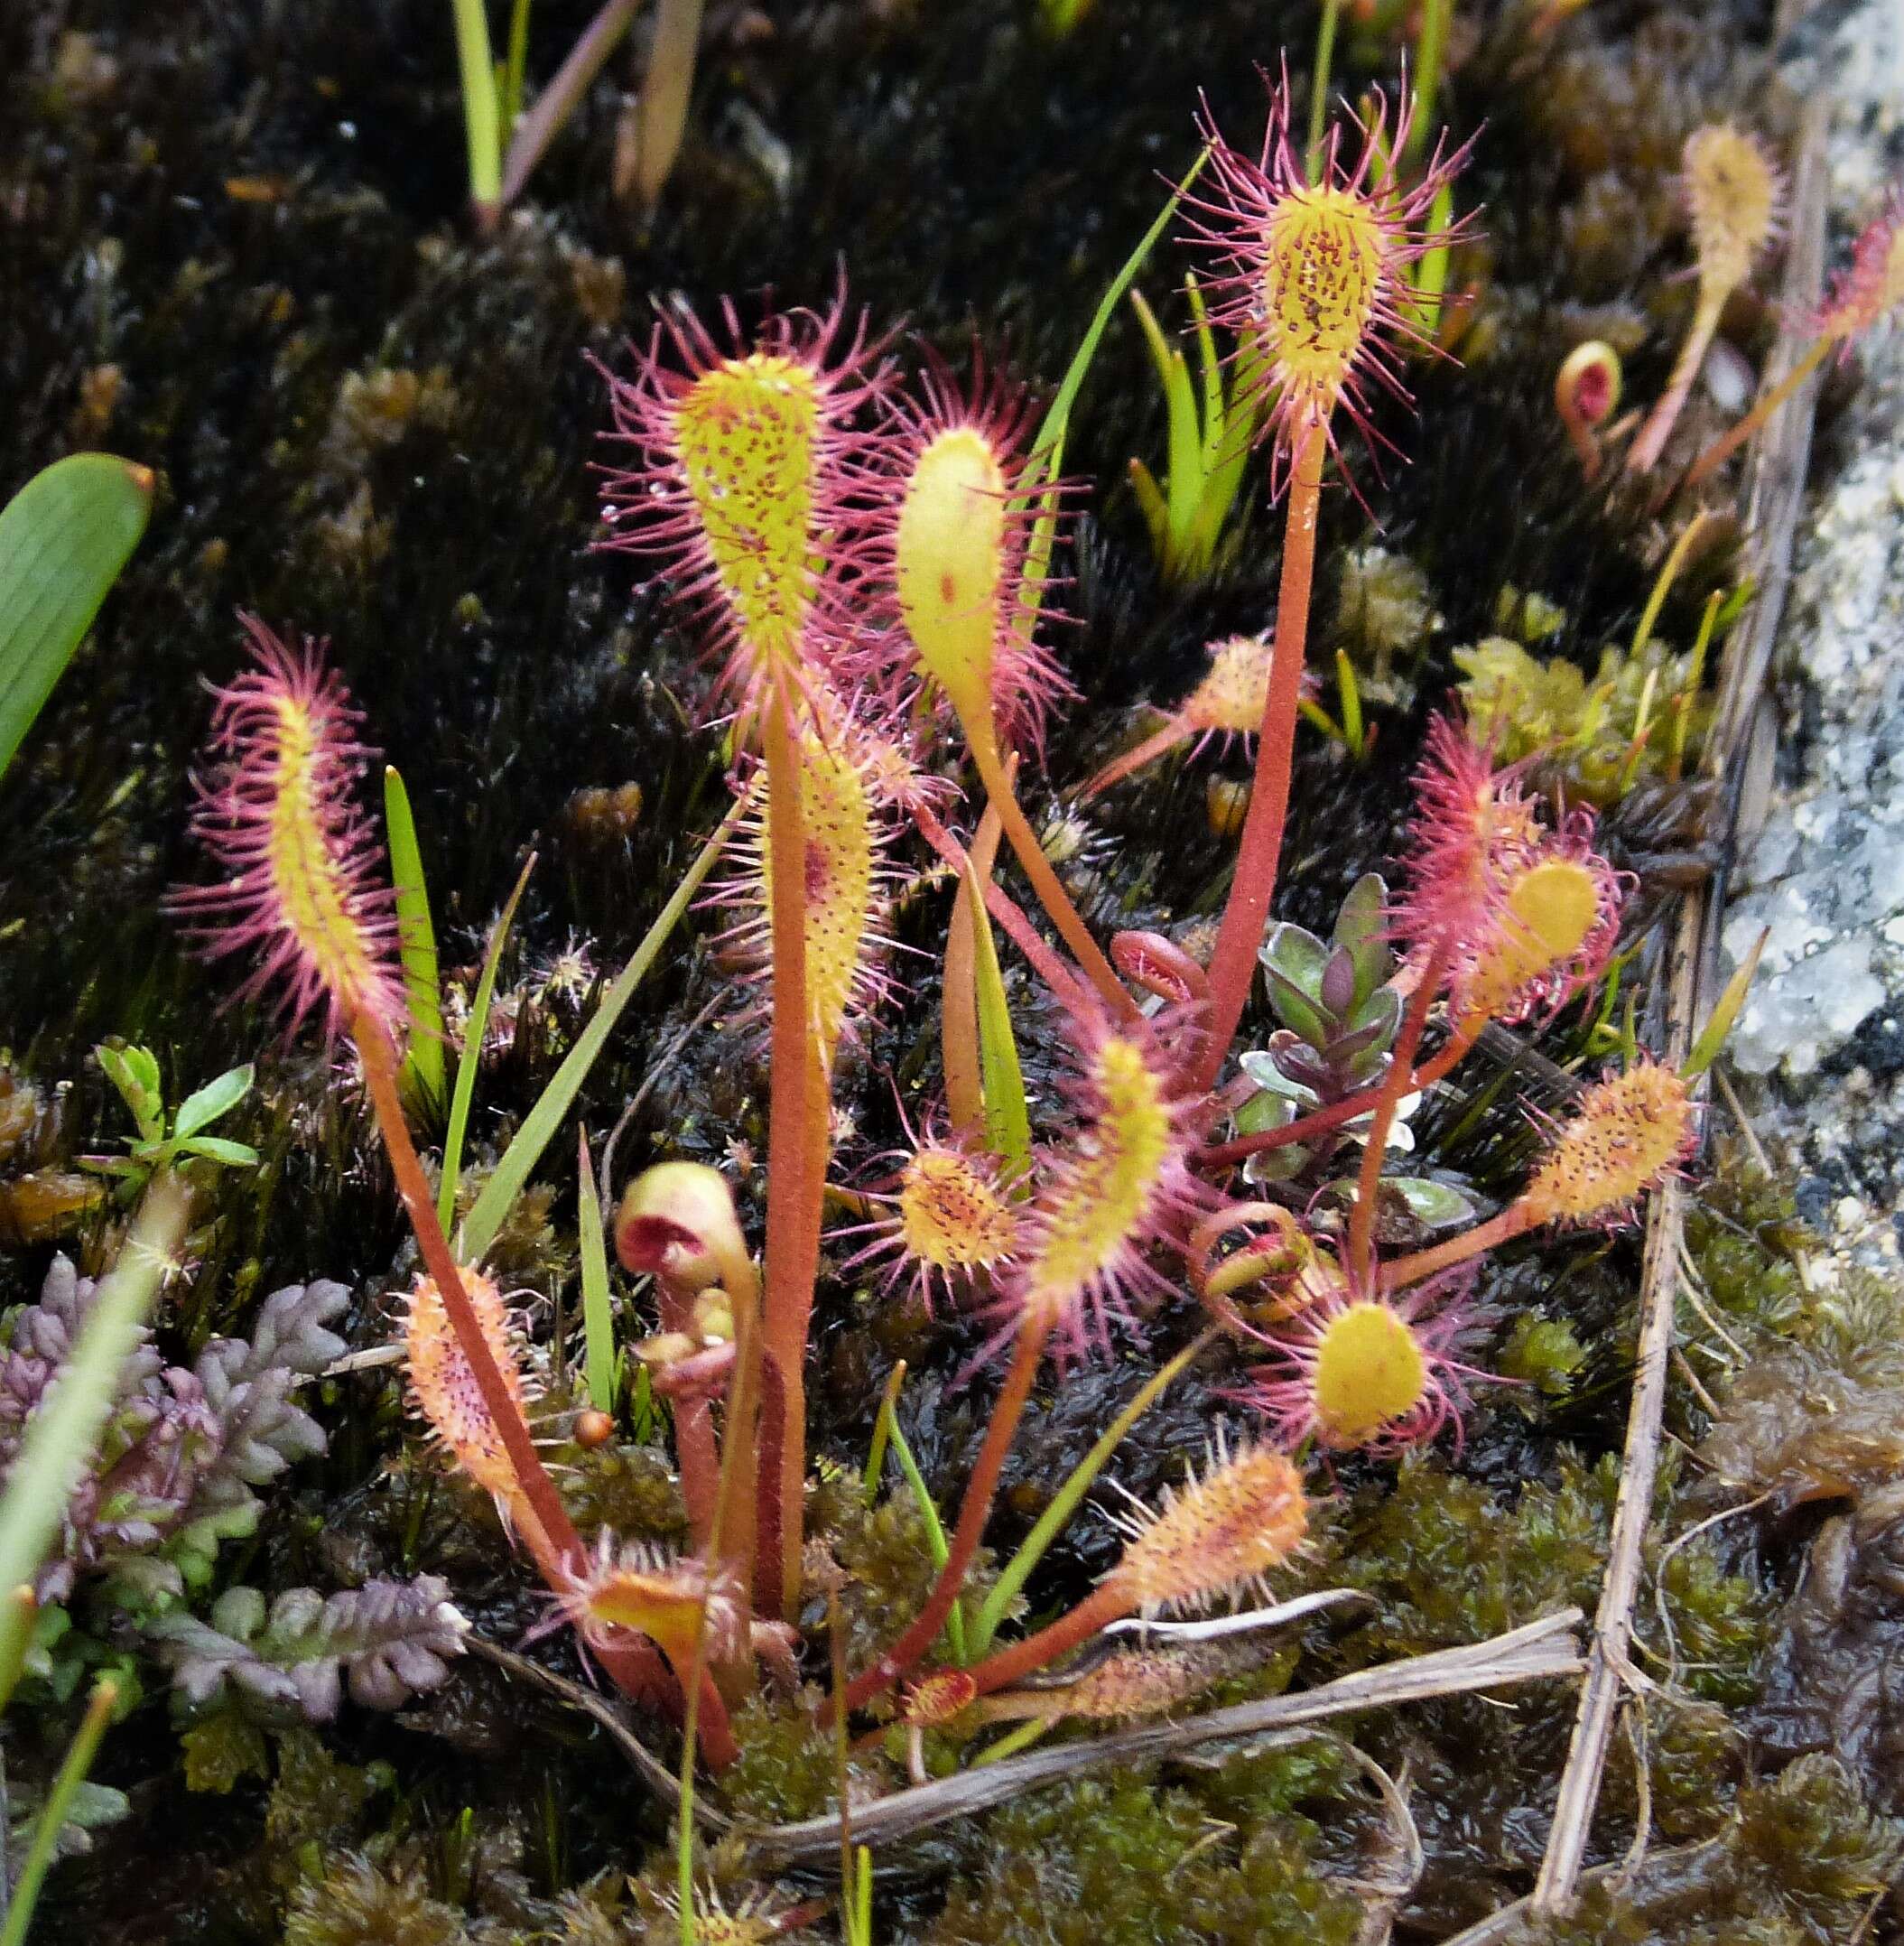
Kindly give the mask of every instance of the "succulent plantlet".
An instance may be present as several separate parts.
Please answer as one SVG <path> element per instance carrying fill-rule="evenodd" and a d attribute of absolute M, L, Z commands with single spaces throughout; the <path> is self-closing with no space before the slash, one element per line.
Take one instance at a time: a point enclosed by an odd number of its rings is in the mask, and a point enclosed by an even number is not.
<path fill-rule="evenodd" d="M 1339 124 L 1328 132 L 1313 181 L 1293 144 L 1287 76 L 1271 88 L 1268 123 L 1258 158 L 1232 149 L 1205 114 L 1202 127 L 1211 152 L 1211 192 L 1184 197 L 1193 214 L 1186 240 L 1216 261 L 1211 318 L 1250 345 L 1265 405 L 1260 435 L 1272 442 L 1271 494 L 1288 493 L 1268 699 L 1261 720 L 1254 787 L 1230 896 L 1211 965 L 1211 1038 L 1193 1076 L 1200 1088 L 1213 1085 L 1242 1015 L 1273 895 L 1286 812 L 1295 728 L 1301 695 L 1324 453 L 1338 447 L 1334 422 L 1339 409 L 1373 446 L 1384 442 L 1370 419 L 1371 387 L 1407 399 L 1397 366 L 1404 349 L 1432 349 L 1433 305 L 1413 288 L 1407 272 L 1422 256 L 1452 242 L 1457 229 L 1431 230 L 1432 213 L 1467 154 L 1437 146 L 1418 179 L 1405 183 L 1388 160 L 1407 146 L 1409 113 L 1405 107 L 1389 136 L 1385 99 L 1377 94 L 1354 163 L 1342 163 Z"/>
<path fill-rule="evenodd" d="M 1261 1589 L 1263 1576 L 1292 1557 L 1308 1535 L 1308 1504 L 1297 1469 L 1286 1455 L 1270 1446 L 1246 1445 L 1231 1454 L 1220 1430 L 1208 1468 L 1200 1479 L 1193 1473 L 1181 1489 L 1167 1490 L 1155 1512 L 1136 1502 L 1118 1523 L 1128 1538 L 1123 1554 L 1090 1596 L 1057 1621 L 962 1671 L 980 1695 L 1012 1685 L 1127 1615 L 1204 1612 Z"/>
<path fill-rule="evenodd" d="M 1692 489 L 1715 470 L 1782 405 L 1834 348 L 1844 358 L 1857 337 L 1872 329 L 1904 303 L 1904 188 L 1892 188 L 1879 213 L 1859 236 L 1850 266 L 1839 275 L 1813 321 L 1817 337 L 1784 378 L 1766 391 L 1727 433 L 1701 453 L 1686 476 L 1683 487 Z"/>
<path fill-rule="evenodd" d="M 1055 1334 L 1068 1352 L 1107 1341 L 1107 1317 L 1128 1315 L 1128 1296 L 1160 1282 L 1145 1255 L 1175 1218 L 1199 1206 L 1203 1193 L 1187 1169 L 1186 1107 L 1167 1048 L 1172 1033 L 1168 1022 L 1126 1029 L 1099 1018 L 1082 1022 L 1071 1093 L 1080 1118 L 1076 1133 L 1046 1155 L 1043 1183 L 1026 1214 L 1021 1252 L 1002 1293 L 1017 1334 L 1042 1344 Z"/>
<path fill-rule="evenodd" d="M 802 793 L 802 899 L 805 992 L 812 1035 L 828 1068 L 843 1032 L 890 991 L 879 962 L 891 945 L 879 932 L 894 874 L 882 858 L 887 837 L 875 789 L 889 772 L 889 759 L 863 757 L 851 726 L 839 723 L 829 731 L 809 723 L 797 737 Z M 714 887 L 704 902 L 742 914 L 717 942 L 745 958 L 771 982 L 773 964 L 774 850 L 768 804 L 757 795 L 730 848 L 737 871 Z"/>
<path fill-rule="evenodd" d="M 1259 730 L 1268 703 L 1274 645 L 1269 630 L 1223 638 L 1209 645 L 1210 667 L 1195 689 L 1162 727 L 1102 768 L 1077 794 L 1085 802 L 1153 762 L 1181 743 L 1193 740 L 1193 751 L 1200 751 L 1218 739 L 1226 746 L 1237 739 L 1252 740 Z"/>
<path fill-rule="evenodd" d="M 928 1132 L 925 1138 L 891 1159 L 901 1162 L 893 1187 L 867 1196 L 883 1213 L 871 1221 L 840 1234 L 872 1237 L 841 1268 L 846 1271 L 887 1261 L 886 1289 L 905 1285 L 930 1310 L 937 1295 L 952 1296 L 1006 1271 L 1021 1242 L 1018 1207 L 1000 1180 L 996 1161 L 982 1150 Z"/>
<path fill-rule="evenodd" d="M 608 378 L 615 443 L 629 450 L 626 465 L 604 467 L 605 545 L 649 558 L 679 579 L 681 596 L 702 614 L 726 658 L 719 687 L 748 714 L 771 675 L 803 684 L 820 656 L 819 628 L 840 615 L 841 575 L 855 554 L 867 437 L 857 422 L 887 385 L 887 372 L 866 340 L 864 318 L 850 325 L 843 289 L 825 315 L 803 311 L 767 318 L 748 344 L 731 303 L 722 306 L 729 351 L 724 352 L 690 309 L 677 303 L 657 323 L 630 379 Z"/>
<path fill-rule="evenodd" d="M 1463 1301 L 1472 1280 L 1472 1268 L 1452 1270 L 1396 1299 L 1361 1290 L 1340 1275 L 1312 1301 L 1265 1336 L 1273 1362 L 1251 1374 L 1242 1395 L 1272 1423 L 1277 1440 L 1293 1449 L 1311 1439 L 1332 1451 L 1362 1450 L 1385 1456 L 1433 1440 L 1453 1419 L 1460 1439 L 1459 1414 L 1468 1402 L 1464 1381 L 1481 1375 L 1454 1355 L 1472 1321 Z"/>
<path fill-rule="evenodd" d="M 239 992 L 244 998 L 275 991 L 290 1028 L 320 1008 L 331 1035 L 370 1021 L 395 1038 L 407 1013 L 395 959 L 397 934 L 394 896 L 381 871 L 382 851 L 352 795 L 373 753 L 359 740 L 362 721 L 336 672 L 324 666 L 324 645 L 307 638 L 293 650 L 253 616 L 240 615 L 253 665 L 218 691 L 209 741 L 215 761 L 195 777 L 191 833 L 225 875 L 218 884 L 176 889 L 166 901 L 209 959 L 246 952 L 259 962 Z"/>
<path fill-rule="evenodd" d="M 1635 441 L 1628 461 L 1633 470 L 1645 471 L 1656 464 L 1705 358 L 1728 299 L 1749 277 L 1755 261 L 1777 232 L 1783 187 L 1779 172 L 1756 139 L 1729 123 L 1701 126 L 1687 137 L 1683 153 L 1683 188 L 1691 219 L 1697 259 L 1698 293 L 1694 318 L 1667 387 Z"/>
<path fill-rule="evenodd" d="M 1556 409 L 1590 485 L 1599 478 L 1603 462 L 1597 434 L 1618 409 L 1622 389 L 1622 368 L 1616 350 L 1602 340 L 1590 340 L 1575 347 L 1556 370 L 1554 390 Z"/>
<path fill-rule="evenodd" d="M 506 1528 L 537 1535 L 534 1551 L 543 1556 L 539 1524 L 527 1504 L 495 1420 L 450 1321 L 437 1281 L 420 1273 L 407 1299 L 404 1334 L 407 1390 L 412 1409 L 429 1427 L 433 1443 L 450 1457 L 466 1476 L 491 1496 Z M 525 1373 L 526 1339 L 518 1320 L 492 1280 L 472 1266 L 461 1266 L 462 1283 L 486 1343 L 518 1415 L 525 1419 L 534 1387 Z"/>

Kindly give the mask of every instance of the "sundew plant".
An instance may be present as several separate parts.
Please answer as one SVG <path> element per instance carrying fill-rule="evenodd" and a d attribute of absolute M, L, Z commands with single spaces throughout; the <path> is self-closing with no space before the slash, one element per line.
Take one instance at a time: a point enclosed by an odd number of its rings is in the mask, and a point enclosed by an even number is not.
<path fill-rule="evenodd" d="M 727 737 L 744 823 L 714 898 L 760 991 L 756 1014 L 771 1067 L 763 1243 L 747 1238 L 719 1174 L 660 1165 L 630 1186 L 614 1229 L 623 1263 L 655 1276 L 667 1327 L 646 1353 L 654 1390 L 675 1403 L 692 1550 L 675 1556 L 573 1524 L 538 1452 L 521 1314 L 442 1232 L 395 1085 L 406 1020 L 393 908 L 352 780 L 365 756 L 356 714 L 318 645 L 287 646 L 250 620 L 251 666 L 221 694 L 195 829 L 223 876 L 174 901 L 209 954 L 249 954 L 249 984 L 350 1045 L 423 1255 L 404 1336 L 412 1406 L 454 1466 L 487 1493 L 597 1662 L 635 1694 L 653 1694 L 664 1663 L 716 1768 L 736 1756 L 729 1708 L 803 1608 L 809 1333 L 833 1169 L 832 1083 L 841 1046 L 910 974 L 886 931 L 897 848 L 913 833 L 962 889 L 966 925 L 996 926 L 1047 992 L 1069 1080 L 1061 1113 L 1017 1156 L 946 1107 L 869 1206 L 890 1289 L 933 1290 L 978 1314 L 1003 1383 L 928 1596 L 829 1707 L 860 1712 L 926 1668 L 963 1590 L 1037 1375 L 1104 1355 L 1162 1309 L 1199 1300 L 1244 1362 L 1237 1399 L 1263 1431 L 1135 1529 L 1126 1561 L 1073 1613 L 971 1667 L 974 1697 L 1018 1680 L 1119 1617 L 1236 1592 L 1300 1550 L 1307 1526 L 1302 1466 L 1321 1450 L 1393 1454 L 1453 1429 L 1481 1372 L 1463 1362 L 1464 1264 L 1537 1224 L 1619 1222 L 1689 1148 L 1692 1103 L 1678 1076 L 1647 1064 L 1608 1076 L 1546 1131 L 1524 1194 L 1492 1221 L 1412 1252 L 1378 1250 L 1389 1132 L 1399 1104 L 1452 1071 L 1485 1028 L 1557 1009 L 1600 980 L 1618 934 L 1623 882 L 1594 849 L 1592 814 L 1551 806 L 1445 716 L 1421 765 L 1405 886 L 1378 921 L 1399 956 L 1338 954 L 1317 971 L 1316 1005 L 1360 1019 L 1361 1084 L 1254 1138 L 1235 1139 L 1238 1038 L 1274 898 L 1301 686 L 1318 504 L 1333 461 L 1347 481 L 1390 440 L 1373 414 L 1434 329 L 1412 272 L 1454 234 L 1429 222 L 1466 158 L 1442 146 L 1407 174 L 1407 115 L 1331 130 L 1313 175 L 1296 154 L 1286 81 L 1271 88 L 1261 147 L 1246 153 L 1207 121 L 1208 173 L 1184 199 L 1184 238 L 1212 265 L 1212 317 L 1249 345 L 1270 494 L 1286 509 L 1281 595 L 1273 634 L 1216 644 L 1212 677 L 1184 709 L 1180 732 L 1252 737 L 1256 783 L 1209 964 L 1166 939 L 1097 933 L 1070 898 L 1017 795 L 1068 687 L 1054 647 L 1063 590 L 1051 583 L 1052 533 L 1077 497 L 1029 463 L 1033 411 L 1008 378 L 977 367 L 967 387 L 935 364 L 915 377 L 841 291 L 826 313 L 784 312 L 748 330 L 730 303 L 711 329 L 676 303 L 609 391 L 602 509 L 609 552 L 664 583 L 715 666 L 709 726 Z M 1361 1147 L 1344 1224 L 1284 1211 L 1276 1248 L 1231 1256 L 1213 1277 L 1202 1238 L 1262 1227 L 1241 1165 L 1342 1127 Z M 1001 833 L 1031 896 L 1021 905 L 960 824 Z M 1093 781 L 1101 792 L 1163 747 L 1156 741 Z M 947 948 L 941 980 L 979 977 Z"/>

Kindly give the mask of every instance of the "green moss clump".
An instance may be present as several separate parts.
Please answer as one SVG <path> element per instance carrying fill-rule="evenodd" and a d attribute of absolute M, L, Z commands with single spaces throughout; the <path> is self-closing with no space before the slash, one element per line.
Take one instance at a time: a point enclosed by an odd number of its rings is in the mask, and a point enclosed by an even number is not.
<path fill-rule="evenodd" d="M 666 1453 L 658 1448 L 614 1442 L 590 1451 L 570 1440 L 553 1456 L 563 1499 L 580 1531 L 588 1536 L 604 1528 L 620 1537 L 683 1546 L 688 1537 L 686 1513 L 677 1476 Z"/>
<path fill-rule="evenodd" d="M 302 1884 L 290 1903 L 283 1935 L 283 1946 L 460 1946 L 469 1936 L 461 1913 L 428 1895 L 414 1875 L 387 1873 L 360 1855 L 339 1852 L 330 1858 L 321 1876 Z"/>
<path fill-rule="evenodd" d="M 1890 1879 L 1903 1824 L 1872 1815 L 1836 1759 L 1822 1754 L 1800 1759 L 1772 1783 L 1741 1791 L 1737 1812 L 1721 1837 L 1705 1844 L 1655 1854 L 1631 1879 L 1616 1874 L 1589 1885 L 1570 1918 L 1544 1926 L 1526 1919 L 1500 1936 L 1500 1946 L 1821 1946 L 1852 1938 L 1868 1916 L 1870 1904 Z"/>
<path fill-rule="evenodd" d="M 930 1946 L 1204 1946 L 1204 1941 L 1258 1946 L 1351 1946 L 1362 1919 L 1361 1900 L 1317 1873 L 1302 1828 L 1268 1821 L 1243 1832 L 1237 1845 L 1211 1842 L 1222 1835 L 1187 1792 L 1158 1790 L 1132 1774 L 1076 1783 L 1030 1796 L 988 1820 L 978 1867 L 955 1883 L 950 1902 L 924 1936 Z"/>
<path fill-rule="evenodd" d="M 742 1754 L 720 1777 L 722 1804 L 739 1820 L 766 1825 L 804 1820 L 833 1811 L 838 1802 L 837 1755 L 832 1734 L 815 1726 L 820 1695 L 809 1687 L 795 1699 L 776 1701 L 757 1694 L 733 1712 L 732 1727 Z M 850 1791 L 858 1779 L 871 1786 L 878 1772 L 850 1758 L 847 1770 Z"/>
<path fill-rule="evenodd" d="M 924 1514 L 909 1488 L 903 1485 L 868 1509 L 856 1476 L 843 1472 L 822 1478 L 808 1498 L 807 1532 L 822 1539 L 839 1570 L 837 1594 L 850 1668 L 862 1668 L 898 1636 L 910 1618 L 923 1608 L 938 1575 Z M 963 1597 L 968 1611 L 974 1610 L 996 1580 L 993 1555 L 981 1548 L 966 1577 Z M 810 1588 L 803 1621 L 810 1626 L 823 1626 L 827 1612 L 825 1587 Z M 949 1659 L 951 1645 L 943 1633 L 928 1661 Z"/>
<path fill-rule="evenodd" d="M 1565 1399 L 1572 1392 L 1576 1374 L 1585 1364 L 1589 1354 L 1565 1319 L 1544 1318 L 1534 1311 L 1525 1311 L 1517 1316 L 1506 1343 L 1494 1363 L 1500 1375 L 1531 1388 L 1547 1401 Z"/>
<path fill-rule="evenodd" d="M 1556 763 L 1573 794 L 1604 806 L 1620 799 L 1638 780 L 1667 776 L 1674 744 L 1672 727 L 1676 710 L 1683 706 L 1686 718 L 1682 759 L 1688 763 L 1696 754 L 1710 722 L 1712 698 L 1694 689 L 1697 675 L 1691 652 L 1674 656 L 1654 639 L 1637 656 L 1611 646 L 1602 649 L 1597 671 L 1591 682 L 1574 663 L 1558 657 L 1543 663 L 1510 638 L 1491 637 L 1453 653 L 1463 675 L 1458 685 L 1474 739 L 1504 764 L 1538 754 Z M 1636 752 L 1643 707 L 1650 735 Z"/>
<path fill-rule="evenodd" d="M 1426 647 L 1443 619 L 1435 610 L 1434 591 L 1421 568 L 1406 557 L 1373 544 L 1349 550 L 1342 560 L 1335 623 L 1338 638 L 1358 665 L 1365 694 L 1379 698 L 1397 698 L 1412 692 L 1412 684 L 1397 675 L 1397 661 L 1413 662 Z"/>

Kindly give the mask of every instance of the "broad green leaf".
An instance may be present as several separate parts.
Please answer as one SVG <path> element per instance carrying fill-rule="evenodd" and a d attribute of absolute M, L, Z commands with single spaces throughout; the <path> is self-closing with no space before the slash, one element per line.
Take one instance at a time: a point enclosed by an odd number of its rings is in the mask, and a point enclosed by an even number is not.
<path fill-rule="evenodd" d="M 440 1113 L 445 1088 L 444 1041 L 441 1009 L 438 957 L 420 849 L 406 787 L 395 767 L 386 767 L 385 776 L 385 823 L 399 930 L 400 947 L 411 1032 L 403 1076 Z"/>
<path fill-rule="evenodd" d="M 190 1095 L 178 1110 L 172 1133 L 180 1138 L 191 1136 L 228 1113 L 248 1094 L 254 1083 L 255 1070 L 250 1063 L 226 1072 Z"/>
<path fill-rule="evenodd" d="M 237 1167 L 255 1167 L 260 1159 L 258 1150 L 246 1144 L 212 1136 L 198 1136 L 179 1143 L 179 1152 L 204 1157 L 228 1166 Z"/>
<path fill-rule="evenodd" d="M 150 470 L 111 455 L 82 452 L 58 461 L 30 480 L 0 513 L 0 774 L 6 768 L 84 637 L 148 523 L 153 482 Z"/>

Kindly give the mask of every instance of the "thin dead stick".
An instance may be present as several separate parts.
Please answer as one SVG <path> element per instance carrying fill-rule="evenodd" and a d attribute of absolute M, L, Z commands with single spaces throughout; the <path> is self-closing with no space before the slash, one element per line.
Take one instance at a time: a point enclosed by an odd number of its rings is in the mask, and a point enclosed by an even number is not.
<path fill-rule="evenodd" d="M 1306 1691 L 1247 1703 L 1184 1720 L 1147 1725 L 1093 1739 L 1032 1752 L 855 1807 L 851 1822 L 857 1843 L 879 1845 L 998 1804 L 1037 1784 L 1106 1765 L 1162 1757 L 1219 1738 L 1247 1737 L 1432 1697 L 1488 1690 L 1577 1673 L 1583 1666 L 1574 1629 L 1583 1617 L 1577 1609 L 1568 1609 L 1481 1643 L 1416 1656 L 1346 1676 Z M 753 1867 L 766 1870 L 831 1858 L 837 1850 L 841 1825 L 834 1816 L 744 1833 Z"/>
<path fill-rule="evenodd" d="M 1605 1577 L 1589 1643 L 1588 1663 L 1547 1848 L 1531 1899 L 1532 1911 L 1549 1915 L 1568 1907 L 1577 1889 L 1620 1694 L 1630 1680 L 1629 1649 L 1657 1466 L 1674 1322 L 1686 1200 L 1680 1186 L 1670 1178 L 1651 1198 L 1640 1290 L 1640 1329 L 1633 1391 Z M 1810 443 L 1812 399 L 1803 391 L 1767 425 L 1752 467 L 1746 514 L 1757 599 L 1749 616 L 1728 642 L 1716 721 L 1704 759 L 1708 775 L 1732 775 L 1769 658 L 1783 605 Z M 1667 1058 L 1683 1063 L 1712 983 L 1713 952 L 1723 875 L 1686 894 L 1676 925 L 1667 980 Z M 1806 107 L 1794 200 L 1793 240 L 1784 293 L 1787 317 L 1807 318 L 1822 279 L 1825 192 L 1824 144 L 1829 103 L 1815 95 Z M 1774 361 L 1787 369 L 1798 352 L 1798 336 L 1788 330 Z"/>
<path fill-rule="evenodd" d="M 1440 1946 L 1493 1946 L 1534 1916 L 1533 1895 L 1498 1909 L 1482 1920 L 1442 1941 Z M 1720 1854 L 1725 1846 L 1723 1839 L 1714 1839 L 1653 1853 L 1649 1862 L 1657 1870 L 1675 1869 L 1691 1865 L 1695 1860 Z M 1629 1872 L 1628 1860 L 1624 1858 L 1593 1868 L 1581 1875 L 1581 1886 L 1602 1884 Z"/>

